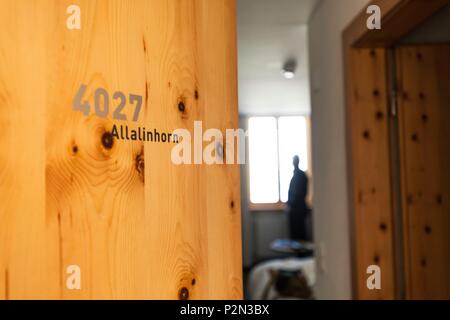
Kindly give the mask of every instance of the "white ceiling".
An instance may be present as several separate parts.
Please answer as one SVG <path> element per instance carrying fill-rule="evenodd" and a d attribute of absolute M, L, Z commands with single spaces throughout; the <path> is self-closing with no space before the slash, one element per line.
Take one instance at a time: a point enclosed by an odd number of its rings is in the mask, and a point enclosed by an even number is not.
<path fill-rule="evenodd" d="M 238 30 L 239 110 L 241 114 L 259 115 L 264 114 L 290 115 L 295 114 L 309 114 L 310 110 L 309 79 L 308 72 L 307 25 L 309 17 L 319 0 L 238 0 Z M 282 65 L 290 58 L 297 59 L 297 68 L 296 77 L 291 80 L 285 79 L 281 73 Z"/>

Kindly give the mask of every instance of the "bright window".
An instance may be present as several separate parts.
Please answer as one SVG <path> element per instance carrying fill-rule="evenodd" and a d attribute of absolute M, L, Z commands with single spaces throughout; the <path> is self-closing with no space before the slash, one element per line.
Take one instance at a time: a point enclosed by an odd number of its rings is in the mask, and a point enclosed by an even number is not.
<path fill-rule="evenodd" d="M 292 160 L 295 154 L 300 157 L 300 169 L 304 171 L 308 170 L 308 151 L 307 122 L 305 117 L 299 116 L 291 116 L 287 117 L 253 117 L 249 118 L 248 126 L 249 134 L 249 164 L 250 186 L 250 201 L 256 204 L 286 202 L 288 195 L 289 184 L 293 174 L 293 169 Z"/>
<path fill-rule="evenodd" d="M 275 203 L 279 201 L 278 174 L 277 132 L 277 125 L 276 118 L 272 117 L 258 117 L 249 119 L 249 159 L 250 181 L 250 201 L 253 203 Z"/>

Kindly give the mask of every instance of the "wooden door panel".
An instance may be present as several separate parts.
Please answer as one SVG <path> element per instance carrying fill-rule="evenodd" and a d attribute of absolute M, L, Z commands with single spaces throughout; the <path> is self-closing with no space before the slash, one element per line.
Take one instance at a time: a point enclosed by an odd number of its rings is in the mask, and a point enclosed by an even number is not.
<path fill-rule="evenodd" d="M 449 146 L 450 128 L 448 122 L 450 118 L 450 45 L 426 46 L 404 47 L 397 49 L 397 73 L 399 89 L 399 116 L 402 180 L 402 199 L 403 207 L 406 286 L 407 297 L 414 299 L 450 299 L 450 150 Z"/>
<path fill-rule="evenodd" d="M 387 83 L 387 64 L 386 49 L 352 49 L 350 62 L 351 78 L 351 100 L 350 119 L 351 123 L 352 179 L 354 218 L 354 228 L 355 232 L 353 243 L 356 261 L 355 279 L 358 299 L 392 299 L 396 298 L 395 277 L 394 234 L 392 200 L 389 134 L 389 108 L 388 101 L 389 93 Z M 380 267 L 382 273 L 381 282 L 381 290 L 370 290 L 367 286 L 367 268 L 372 265 L 376 265 Z"/>
<path fill-rule="evenodd" d="M 225 135 L 225 128 L 238 128 L 236 72 L 235 0 L 81 0 L 75 2 L 81 7 L 81 31 L 66 28 L 67 8 L 73 2 L 58 0 L 1 0 L 0 8 L 0 299 L 137 298 L 177 299 L 242 298 L 239 174 L 238 165 L 174 165 L 171 160 L 173 144 L 124 140 L 111 136 L 114 124 L 169 133 L 178 128 L 186 128 L 193 134 L 194 120 L 202 120 L 204 130 L 217 127 Z M 101 86 L 109 95 L 111 112 L 104 118 L 94 114 L 95 92 Z M 77 264 L 81 269 L 81 290 L 69 290 L 66 285 L 66 267 Z M 92 105 L 88 115 L 73 110 L 74 97 L 82 84 L 87 86 L 83 99 Z M 111 118 L 113 111 L 120 99 L 119 91 L 126 95 L 125 121 Z M 142 109 L 138 122 L 133 121 L 131 94 L 142 96 Z"/>

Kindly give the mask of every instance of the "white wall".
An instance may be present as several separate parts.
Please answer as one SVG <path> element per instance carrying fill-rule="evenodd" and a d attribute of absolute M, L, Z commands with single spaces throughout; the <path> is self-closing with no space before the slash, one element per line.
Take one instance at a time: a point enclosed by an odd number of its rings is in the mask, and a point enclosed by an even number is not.
<path fill-rule="evenodd" d="M 240 114 L 253 115 L 275 115 L 310 114 L 310 94 L 308 76 L 307 21 L 317 0 L 237 0 L 238 33 L 239 109 Z M 281 75 L 281 70 L 285 62 L 291 58 L 296 59 L 297 63 L 296 78 L 288 80 Z"/>
<path fill-rule="evenodd" d="M 248 209 L 248 181 L 247 177 L 248 155 L 246 155 L 246 163 L 240 166 L 241 197 L 241 209 L 242 225 L 243 267 L 249 267 L 253 264 L 254 260 L 254 249 L 253 224 L 253 217 L 251 213 Z M 247 118 L 243 116 L 239 116 L 239 127 L 247 132 Z"/>
<path fill-rule="evenodd" d="M 239 25 L 239 40 L 238 44 L 239 52 L 239 110 L 240 114 L 255 115 L 280 114 L 278 115 L 310 114 L 310 103 L 307 61 L 308 57 L 307 44 L 307 29 L 306 25 L 293 26 L 289 25 L 244 25 Z M 283 64 L 291 57 L 295 58 L 297 62 L 296 75 L 294 79 L 285 79 L 281 74 Z M 275 4 L 277 0 L 273 0 Z"/>
<path fill-rule="evenodd" d="M 312 121 L 312 138 L 314 177 L 314 227 L 315 241 L 318 246 L 316 254 L 318 258 L 318 269 L 316 294 L 319 299 L 351 299 L 351 266 L 348 201 L 347 188 L 344 98 L 342 44 L 342 33 L 345 28 L 353 19 L 367 4 L 368 0 L 323 0 L 310 19 L 309 28 L 309 48 L 311 83 Z"/>
<path fill-rule="evenodd" d="M 260 261 L 262 259 L 281 257 L 280 253 L 276 253 L 270 249 L 270 244 L 277 239 L 289 239 L 288 220 L 287 212 L 281 211 L 252 211 L 253 221 L 254 252 L 254 262 Z"/>

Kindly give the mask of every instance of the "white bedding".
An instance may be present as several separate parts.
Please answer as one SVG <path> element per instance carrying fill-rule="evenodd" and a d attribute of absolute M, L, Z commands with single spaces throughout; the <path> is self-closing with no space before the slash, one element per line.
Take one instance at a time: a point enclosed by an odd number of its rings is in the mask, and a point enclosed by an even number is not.
<path fill-rule="evenodd" d="M 291 258 L 271 260 L 260 263 L 251 269 L 247 284 L 249 299 L 254 300 L 263 299 L 264 290 L 270 278 L 269 270 L 272 269 L 276 270 L 280 269 L 289 270 L 295 270 L 302 269 L 308 283 L 312 288 L 315 283 L 315 261 L 313 257 L 309 258 Z M 276 292 L 272 287 L 267 298 L 272 299 L 276 297 Z"/>

